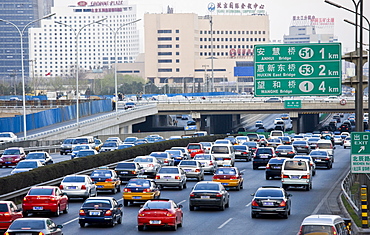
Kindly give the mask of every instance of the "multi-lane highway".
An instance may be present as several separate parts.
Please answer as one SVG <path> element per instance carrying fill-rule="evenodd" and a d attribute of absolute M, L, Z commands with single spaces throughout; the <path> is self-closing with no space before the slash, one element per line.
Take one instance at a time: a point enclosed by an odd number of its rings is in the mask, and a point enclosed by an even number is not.
<path fill-rule="evenodd" d="M 188 198 L 192 187 L 197 182 L 193 181 L 188 181 L 188 188 L 183 190 L 173 189 L 163 189 L 161 196 L 164 198 L 169 198 L 184 206 L 184 221 L 183 228 L 179 228 L 177 233 L 184 234 L 203 234 L 207 233 L 218 234 L 245 234 L 262 235 L 269 234 L 294 235 L 298 232 L 300 224 L 304 217 L 314 213 L 330 213 L 329 209 L 326 205 L 326 198 L 333 187 L 337 187 L 338 179 L 341 179 L 343 174 L 348 172 L 350 162 L 349 153 L 350 150 L 337 146 L 335 153 L 336 160 L 332 169 L 318 169 L 316 175 L 313 179 L 313 189 L 310 191 L 305 191 L 298 189 L 294 189 L 287 191 L 293 195 L 292 200 L 292 213 L 288 219 L 277 218 L 271 216 L 254 219 L 250 217 L 250 204 L 252 197 L 250 194 L 254 193 L 257 188 L 264 185 L 269 185 L 280 186 L 280 179 L 266 181 L 264 175 L 264 170 L 252 170 L 251 162 L 237 162 L 236 165 L 244 174 L 244 189 L 240 191 L 234 191 L 230 190 L 231 206 L 224 211 L 219 211 L 215 209 L 203 209 L 190 212 L 188 206 Z M 78 212 L 82 202 L 81 200 L 70 200 L 70 208 L 68 214 L 63 214 L 58 217 L 51 217 L 58 224 L 64 224 L 63 230 L 64 234 L 110 234 L 140 234 L 137 230 L 136 223 L 137 213 L 140 208 L 139 204 L 123 208 L 124 215 L 123 219 L 123 223 L 112 228 L 101 226 L 90 225 L 85 228 L 80 228 L 78 222 Z M 113 196 L 122 203 L 122 197 L 121 193 L 115 194 L 100 192 L 98 196 Z M 172 232 L 165 230 L 156 229 L 151 231 L 159 234 Z M 204 180 L 211 180 L 212 176 L 208 174 Z M 8 169 L 0 169 L 1 173 Z"/>

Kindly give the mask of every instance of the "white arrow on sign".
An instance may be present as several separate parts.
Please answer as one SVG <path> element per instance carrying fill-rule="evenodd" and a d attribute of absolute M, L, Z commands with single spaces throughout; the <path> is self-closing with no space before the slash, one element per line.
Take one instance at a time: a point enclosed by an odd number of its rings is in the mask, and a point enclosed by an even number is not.
<path fill-rule="evenodd" d="M 365 150 L 365 146 L 361 146 L 358 152 L 359 153 Z"/>

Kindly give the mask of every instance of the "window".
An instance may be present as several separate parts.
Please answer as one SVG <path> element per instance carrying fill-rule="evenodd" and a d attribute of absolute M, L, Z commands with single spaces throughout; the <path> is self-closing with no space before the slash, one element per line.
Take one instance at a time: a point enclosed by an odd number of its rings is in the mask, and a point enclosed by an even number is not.
<path fill-rule="evenodd" d="M 176 59 L 176 63 L 179 63 L 181 61 L 178 59 Z"/>
<path fill-rule="evenodd" d="M 172 60 L 170 59 L 166 60 L 158 60 L 158 63 L 172 63 Z"/>
<path fill-rule="evenodd" d="M 180 69 L 178 68 L 176 68 L 176 72 L 180 72 Z"/>
<path fill-rule="evenodd" d="M 172 33 L 172 30 L 159 30 L 156 32 L 161 33 Z"/>
<path fill-rule="evenodd" d="M 172 45 L 158 45 L 158 48 L 172 48 Z"/>
<path fill-rule="evenodd" d="M 172 37 L 158 37 L 158 41 L 171 41 L 172 39 Z"/>
<path fill-rule="evenodd" d="M 168 55 L 172 55 L 172 52 L 158 52 L 158 56 Z"/>
<path fill-rule="evenodd" d="M 179 30 L 176 30 L 176 33 L 179 33 Z"/>
<path fill-rule="evenodd" d="M 176 41 L 179 41 L 179 37 L 176 37 Z"/>
<path fill-rule="evenodd" d="M 176 55 L 180 55 L 180 53 L 178 52 L 176 52 Z"/>
<path fill-rule="evenodd" d="M 179 48 L 179 44 L 178 45 L 177 43 L 176 48 Z"/>
<path fill-rule="evenodd" d="M 172 69 L 170 68 L 165 69 L 167 68 L 161 68 L 157 70 L 159 71 L 157 72 L 172 72 Z"/>

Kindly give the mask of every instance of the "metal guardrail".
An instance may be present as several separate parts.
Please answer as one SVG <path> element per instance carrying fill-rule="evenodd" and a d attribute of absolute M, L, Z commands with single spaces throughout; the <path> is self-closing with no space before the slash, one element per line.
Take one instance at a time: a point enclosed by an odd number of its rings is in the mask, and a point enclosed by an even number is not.
<path fill-rule="evenodd" d="M 354 178 L 357 177 L 354 175 L 349 171 L 343 180 L 341 186 L 342 191 L 345 196 L 353 209 L 357 212 L 359 212 L 359 209 L 360 205 L 354 194 L 352 194 L 351 189 L 351 187 L 355 184 L 353 183 L 359 180 Z"/>

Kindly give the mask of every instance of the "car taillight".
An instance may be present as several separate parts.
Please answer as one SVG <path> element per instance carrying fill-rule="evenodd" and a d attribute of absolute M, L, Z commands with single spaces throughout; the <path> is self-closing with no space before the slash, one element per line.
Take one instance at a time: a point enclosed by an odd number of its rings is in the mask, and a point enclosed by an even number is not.
<path fill-rule="evenodd" d="M 232 159 L 230 158 L 224 158 L 224 160 L 228 161 Z"/>
<path fill-rule="evenodd" d="M 131 174 L 137 174 L 137 172 L 136 171 L 132 171 Z"/>
<path fill-rule="evenodd" d="M 148 164 L 148 167 L 154 167 L 154 165 L 152 164 Z"/>
<path fill-rule="evenodd" d="M 297 235 L 302 235 L 303 230 L 302 232 L 303 229 L 303 226 L 300 226 L 300 230 Z"/>
<path fill-rule="evenodd" d="M 38 235 L 46 235 L 42 232 L 39 232 Z"/>
<path fill-rule="evenodd" d="M 178 179 L 176 180 L 180 179 L 180 176 L 175 176 L 175 179 Z"/>
<path fill-rule="evenodd" d="M 213 165 L 213 162 L 211 161 L 210 160 L 209 165 Z"/>
<path fill-rule="evenodd" d="M 157 175 L 156 174 L 155 179 L 160 179 L 160 177 L 161 176 Z"/>
<path fill-rule="evenodd" d="M 190 196 L 191 197 L 195 197 L 195 194 L 191 193 Z"/>
<path fill-rule="evenodd" d="M 169 163 L 168 159 L 166 159 L 165 158 L 164 163 Z"/>
<path fill-rule="evenodd" d="M 110 178 L 106 179 L 105 178 L 105 182 L 109 182 L 114 181 Z"/>
<path fill-rule="evenodd" d="M 285 207 L 286 206 L 286 202 L 284 201 L 282 201 L 279 205 L 279 207 Z"/>
<path fill-rule="evenodd" d="M 243 154 L 247 154 L 247 152 L 243 152 Z"/>
<path fill-rule="evenodd" d="M 167 218 L 168 217 L 171 217 L 175 215 L 169 211 L 166 213 Z"/>
<path fill-rule="evenodd" d="M 330 160 L 330 158 L 328 157 L 324 160 Z"/>
<path fill-rule="evenodd" d="M 86 189 L 86 187 L 87 186 L 83 185 L 82 184 L 81 189 Z"/>
<path fill-rule="evenodd" d="M 302 179 L 309 179 L 310 177 L 310 175 L 305 175 L 300 178 Z"/>
<path fill-rule="evenodd" d="M 276 155 L 277 154 L 281 151 L 275 151 Z"/>
<path fill-rule="evenodd" d="M 125 188 L 124 187 L 124 192 L 131 192 L 131 189 Z"/>
<path fill-rule="evenodd" d="M 219 176 L 214 175 L 212 178 L 213 179 L 219 179 Z"/>
<path fill-rule="evenodd" d="M 62 185 L 59 186 L 60 189 L 64 189 L 64 186 Z"/>
<path fill-rule="evenodd" d="M 112 211 L 111 210 L 107 210 L 105 213 L 105 216 L 111 216 L 112 215 Z"/>
<path fill-rule="evenodd" d="M 79 210 L 79 215 L 83 216 L 86 215 L 84 210 L 82 209 Z"/>
<path fill-rule="evenodd" d="M 151 192 L 151 189 L 149 188 L 147 188 L 143 190 L 144 193 L 149 192 Z"/>
<path fill-rule="evenodd" d="M 254 200 L 253 200 L 251 204 L 253 206 L 259 206 L 257 202 Z"/>
<path fill-rule="evenodd" d="M 222 194 L 218 193 L 217 192 L 216 197 L 222 197 Z"/>
<path fill-rule="evenodd" d="M 331 226 L 332 233 L 333 235 L 337 235 L 337 234 L 336 230 L 334 226 Z"/>
<path fill-rule="evenodd" d="M 200 169 L 195 169 L 195 172 L 200 172 Z"/>
<path fill-rule="evenodd" d="M 289 154 L 293 154 L 295 152 L 291 151 L 289 152 L 287 153 Z"/>
<path fill-rule="evenodd" d="M 231 176 L 230 179 L 238 179 L 238 177 L 236 176 Z"/>
<path fill-rule="evenodd" d="M 270 169 L 270 165 L 268 163 L 266 166 L 266 169 Z"/>
<path fill-rule="evenodd" d="M 51 197 L 50 200 L 51 201 L 55 201 L 58 200 L 54 197 Z"/>
<path fill-rule="evenodd" d="M 95 181 L 95 179 L 91 178 L 92 181 Z"/>
<path fill-rule="evenodd" d="M 289 176 L 288 175 L 284 175 L 284 174 L 280 177 L 283 178 L 289 178 Z"/>

